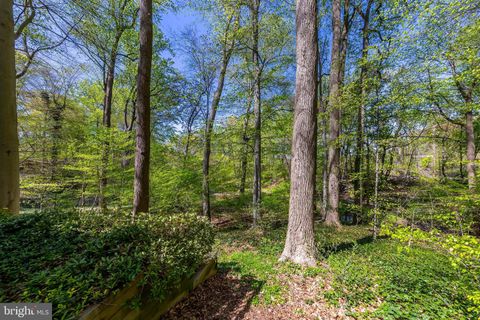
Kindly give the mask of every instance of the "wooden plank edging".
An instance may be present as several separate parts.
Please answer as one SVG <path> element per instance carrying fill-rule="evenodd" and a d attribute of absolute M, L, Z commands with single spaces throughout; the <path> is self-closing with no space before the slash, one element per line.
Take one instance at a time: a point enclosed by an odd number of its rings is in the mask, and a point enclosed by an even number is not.
<path fill-rule="evenodd" d="M 149 297 L 150 289 L 143 287 L 139 287 L 139 283 L 143 278 L 143 274 L 138 275 L 133 281 L 115 295 L 108 297 L 101 302 L 86 309 L 79 317 L 80 320 L 133 320 L 150 319 L 154 320 L 158 319 L 189 294 L 194 289 L 217 272 L 217 263 L 215 259 L 211 259 L 206 263 L 191 277 L 183 281 L 177 289 L 173 290 L 162 301 L 153 300 Z M 140 296 L 141 307 L 138 309 L 132 309 L 126 304 L 136 296 Z"/>

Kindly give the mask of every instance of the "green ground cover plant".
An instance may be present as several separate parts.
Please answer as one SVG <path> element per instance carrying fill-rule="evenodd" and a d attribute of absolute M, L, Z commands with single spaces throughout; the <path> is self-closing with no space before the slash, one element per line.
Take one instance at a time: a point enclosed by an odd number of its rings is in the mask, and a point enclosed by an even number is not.
<path fill-rule="evenodd" d="M 145 274 L 141 285 L 150 285 L 153 299 L 160 299 L 172 288 L 179 284 L 184 278 L 191 276 L 204 261 L 212 246 L 214 236 L 213 229 L 207 221 L 194 215 L 139 215 L 134 224 L 128 215 L 119 213 L 72 212 L 47 212 L 27 214 L 13 217 L 1 216 L 0 221 L 0 301 L 10 302 L 39 301 L 52 303 L 55 319 L 74 319 L 86 307 L 115 293 L 141 273 Z"/>

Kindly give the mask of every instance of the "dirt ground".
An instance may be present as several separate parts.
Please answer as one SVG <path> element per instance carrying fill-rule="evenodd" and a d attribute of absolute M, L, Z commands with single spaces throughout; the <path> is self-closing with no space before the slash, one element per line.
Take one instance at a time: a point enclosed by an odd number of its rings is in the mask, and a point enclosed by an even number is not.
<path fill-rule="evenodd" d="M 196 320 L 205 319 L 245 319 L 252 320 L 275 319 L 283 320 L 298 319 L 352 319 L 346 316 L 343 309 L 336 309 L 327 305 L 318 294 L 320 287 L 328 288 L 328 283 L 319 277 L 313 278 L 306 278 L 294 275 L 285 276 L 282 282 L 288 289 L 288 295 L 284 303 L 265 306 L 252 304 L 252 299 L 260 292 L 251 285 L 250 279 L 240 278 L 226 271 L 221 271 L 207 281 L 195 290 L 184 300 L 175 306 L 163 319 L 167 320 L 180 319 Z"/>

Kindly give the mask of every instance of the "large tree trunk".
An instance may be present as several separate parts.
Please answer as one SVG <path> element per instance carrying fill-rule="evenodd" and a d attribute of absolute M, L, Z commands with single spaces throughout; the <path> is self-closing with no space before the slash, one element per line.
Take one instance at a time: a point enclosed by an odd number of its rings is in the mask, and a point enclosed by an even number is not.
<path fill-rule="evenodd" d="M 317 0 L 297 0 L 296 7 L 296 58 L 297 62 L 296 77 L 296 88 L 292 150 L 290 200 L 288 228 L 285 246 L 281 257 L 281 261 L 290 260 L 301 265 L 315 265 L 314 221 L 315 199 L 316 138 L 317 120 L 317 57 L 318 53 L 317 44 Z"/>
<path fill-rule="evenodd" d="M 470 190 L 474 190 L 476 186 L 476 180 L 475 159 L 476 155 L 475 148 L 475 142 L 473 122 L 473 113 L 470 111 L 466 113 L 466 120 L 465 127 L 467 147 L 467 167 L 466 165 L 468 180 L 468 185 Z"/>
<path fill-rule="evenodd" d="M 328 184 L 328 205 L 325 223 L 331 226 L 339 227 L 340 223 L 338 210 L 339 200 L 340 157 L 340 148 L 338 139 L 340 134 L 340 112 L 339 108 L 340 90 L 340 75 L 342 70 L 341 63 L 341 49 L 340 45 L 341 39 L 341 31 L 340 24 L 341 20 L 340 11 L 341 11 L 340 0 L 333 0 L 332 7 L 332 20 L 333 30 L 331 60 L 330 83 L 329 101 L 331 110 L 330 119 L 329 149 L 328 156 L 328 171 L 329 175 Z"/>
<path fill-rule="evenodd" d="M 141 0 L 140 5 L 140 58 L 138 67 L 137 88 L 138 95 L 137 98 L 137 117 L 136 140 L 135 165 L 134 192 L 133 211 L 133 215 L 139 212 L 149 212 L 149 180 L 150 158 L 150 84 L 151 80 L 153 31 L 152 22 L 152 0 Z"/>
<path fill-rule="evenodd" d="M 20 196 L 19 187 L 19 146 L 17 126 L 15 60 L 14 37 L 13 8 L 13 4 L 12 0 L 0 0 L 0 44 L 1 48 L 0 53 L 0 168 L 0 210 L 6 210 L 11 213 L 15 214 L 19 213 L 19 200 Z"/>
<path fill-rule="evenodd" d="M 258 24 L 260 0 L 252 0 L 251 11 L 252 21 L 253 45 L 252 50 L 254 70 L 253 88 L 254 108 L 255 123 L 254 132 L 254 168 L 253 191 L 253 225 L 255 226 L 260 218 L 261 188 L 261 89 L 260 85 L 261 77 L 261 72 L 258 47 L 259 28 Z"/>

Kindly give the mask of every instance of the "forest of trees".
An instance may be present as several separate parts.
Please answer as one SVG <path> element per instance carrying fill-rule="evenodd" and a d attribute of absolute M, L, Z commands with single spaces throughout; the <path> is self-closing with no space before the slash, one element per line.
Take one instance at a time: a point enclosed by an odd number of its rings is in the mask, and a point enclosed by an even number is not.
<path fill-rule="evenodd" d="M 320 277 L 330 274 L 335 294 L 322 297 L 346 312 L 342 317 L 388 319 L 477 319 L 480 315 L 480 209 L 478 155 L 480 140 L 480 2 L 473 0 L 107 0 L 0 0 L 0 212 L 0 241 L 6 248 L 21 238 L 8 223 L 40 214 L 65 226 L 85 215 L 98 216 L 100 226 L 128 229 L 137 224 L 140 229 L 148 219 L 179 219 L 190 230 L 186 239 L 202 233 L 202 240 L 188 248 L 198 253 L 178 262 L 195 266 L 208 251 L 218 250 L 221 264 L 237 263 L 264 282 L 259 305 L 269 304 L 268 295 L 283 299 L 264 288 L 283 287 L 282 277 L 259 275 L 253 261 L 263 254 L 277 272 L 288 274 L 280 265 L 298 265 Z M 359 250 L 376 261 L 390 258 L 408 269 L 416 262 L 425 273 L 423 289 L 402 288 L 408 298 L 388 302 L 390 290 L 371 289 L 376 300 L 357 293 L 369 291 L 351 279 L 364 276 L 361 261 L 343 264 L 343 246 L 360 246 L 365 239 L 368 252 Z M 18 291 L 12 278 L 0 276 L 0 302 L 23 301 L 18 297 L 45 298 Z M 432 302 L 442 287 L 451 285 L 457 291 L 439 294 L 439 303 L 424 307 L 418 290 Z M 426 278 L 437 271 L 427 263 L 443 268 L 442 285 Z M 170 318 L 209 318 L 173 310 Z M 278 315 L 257 313 L 247 319 L 285 319 Z M 317 312 L 313 303 L 304 303 L 304 312 Z M 210 318 L 229 319 L 241 316 L 232 313 Z M 66 310 L 64 315 L 77 316 L 80 309 Z M 351 264 L 358 265 L 354 275 L 347 274 Z M 164 235 L 169 240 L 168 227 L 158 227 Z M 219 233 L 213 246 L 212 226 Z M 11 270 L 5 259 L 0 271 Z M 346 259 L 359 259 L 355 250 Z M 384 288 L 373 279 L 371 288 Z M 335 266 L 344 271 L 337 277 Z"/>

